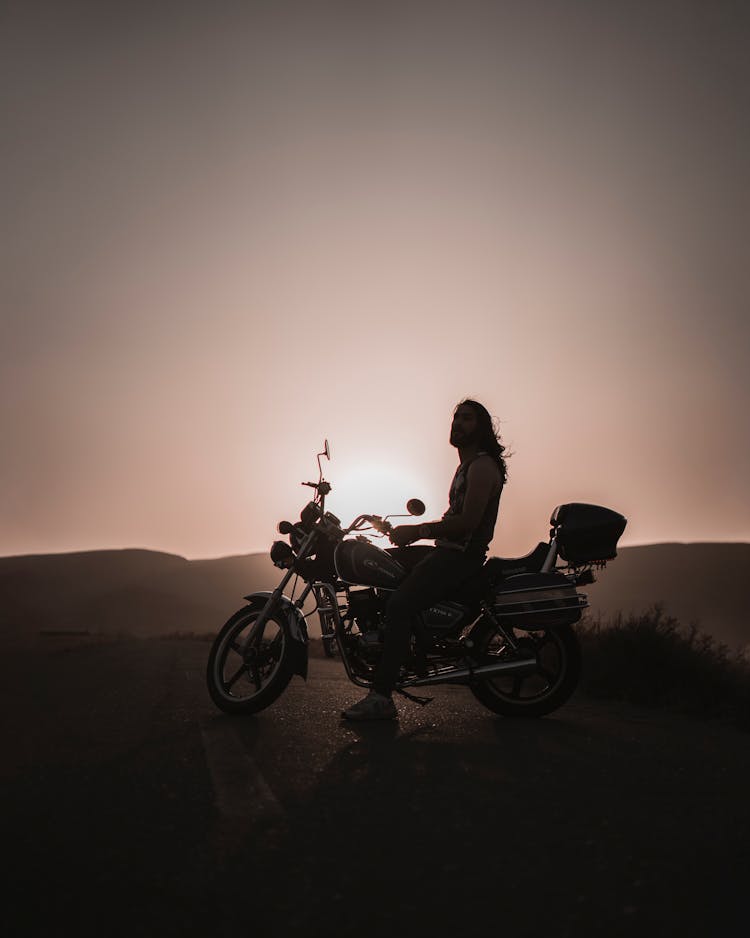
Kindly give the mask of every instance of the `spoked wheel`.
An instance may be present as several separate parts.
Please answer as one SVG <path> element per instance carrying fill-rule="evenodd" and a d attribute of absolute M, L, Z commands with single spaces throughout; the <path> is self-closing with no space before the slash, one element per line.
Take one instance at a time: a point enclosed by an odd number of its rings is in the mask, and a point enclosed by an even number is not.
<path fill-rule="evenodd" d="M 536 655 L 537 669 L 525 675 L 502 675 L 482 681 L 471 687 L 472 693 L 484 705 L 496 713 L 516 717 L 540 717 L 553 711 L 567 701 L 577 686 L 581 669 L 580 644 L 571 626 L 563 625 L 553 629 L 528 632 L 514 629 L 513 632 L 519 643 L 519 651 L 524 655 Z M 482 664 L 508 659 L 514 654 L 503 637 L 496 632 L 490 630 L 476 643 Z"/>
<path fill-rule="evenodd" d="M 213 644 L 207 664 L 207 685 L 214 703 L 226 713 L 253 713 L 265 708 L 275 701 L 288 685 L 293 672 L 288 639 L 282 618 L 277 614 L 270 616 L 249 646 L 247 639 L 261 611 L 258 607 L 248 606 L 238 611 L 223 627 Z"/>

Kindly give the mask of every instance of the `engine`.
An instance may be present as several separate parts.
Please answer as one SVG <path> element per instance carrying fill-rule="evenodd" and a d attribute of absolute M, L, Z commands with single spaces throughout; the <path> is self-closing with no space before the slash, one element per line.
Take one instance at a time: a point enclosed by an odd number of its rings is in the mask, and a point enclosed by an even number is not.
<path fill-rule="evenodd" d="M 374 666 L 379 659 L 383 647 L 385 599 L 379 596 L 376 590 L 372 588 L 350 590 L 348 594 L 348 638 L 349 650 L 355 660 L 369 666 Z"/>

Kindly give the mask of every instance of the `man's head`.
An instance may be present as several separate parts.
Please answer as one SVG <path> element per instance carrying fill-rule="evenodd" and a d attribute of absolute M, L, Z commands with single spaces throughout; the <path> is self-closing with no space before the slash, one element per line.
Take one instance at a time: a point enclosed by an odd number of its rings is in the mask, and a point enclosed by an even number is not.
<path fill-rule="evenodd" d="M 501 443 L 492 417 L 485 407 L 478 402 L 470 399 L 466 399 L 460 402 L 455 408 L 450 433 L 450 444 L 458 448 L 467 448 L 476 446 L 480 450 L 486 452 L 494 458 L 498 464 L 504 482 L 506 477 L 506 469 L 503 454 L 506 447 Z"/>
<path fill-rule="evenodd" d="M 487 413 L 482 406 L 472 401 L 463 401 L 457 405 L 454 411 L 450 434 L 450 444 L 456 447 L 464 447 L 478 445 L 480 437 L 480 416 L 477 408 Z"/>

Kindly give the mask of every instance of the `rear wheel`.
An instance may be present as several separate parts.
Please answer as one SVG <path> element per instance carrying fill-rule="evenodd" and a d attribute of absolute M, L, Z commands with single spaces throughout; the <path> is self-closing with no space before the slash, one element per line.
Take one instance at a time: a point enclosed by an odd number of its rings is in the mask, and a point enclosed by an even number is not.
<path fill-rule="evenodd" d="M 247 644 L 248 637 L 262 610 L 261 606 L 247 606 L 237 612 L 222 628 L 212 646 L 207 665 L 207 686 L 212 699 L 218 708 L 228 713 L 253 713 L 263 709 L 275 701 L 288 685 L 293 673 L 289 642 L 283 617 L 278 613 L 273 613 L 266 621 L 251 643 Z"/>
<path fill-rule="evenodd" d="M 519 644 L 519 651 L 525 656 L 532 654 L 537 658 L 537 669 L 525 675 L 502 675 L 481 681 L 470 688 L 479 701 L 495 713 L 515 717 L 541 717 L 557 709 L 568 700 L 578 684 L 581 670 L 581 658 L 580 645 L 573 629 L 566 624 L 553 629 L 528 632 L 514 629 L 513 633 Z M 515 654 L 505 639 L 491 626 L 476 638 L 475 644 L 481 664 L 485 665 L 498 660 L 510 660 Z"/>

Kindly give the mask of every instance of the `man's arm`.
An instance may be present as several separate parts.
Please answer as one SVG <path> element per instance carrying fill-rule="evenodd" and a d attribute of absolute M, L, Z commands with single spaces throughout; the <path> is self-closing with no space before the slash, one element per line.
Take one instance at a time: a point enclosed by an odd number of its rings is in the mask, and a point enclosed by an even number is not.
<path fill-rule="evenodd" d="M 467 487 L 461 514 L 435 521 L 417 525 L 401 525 L 395 528 L 391 540 L 398 546 L 404 546 L 422 538 L 439 538 L 443 537 L 460 541 L 470 536 L 479 524 L 488 502 L 498 482 L 498 473 L 490 457 L 481 457 L 470 464 L 467 474 Z"/>

